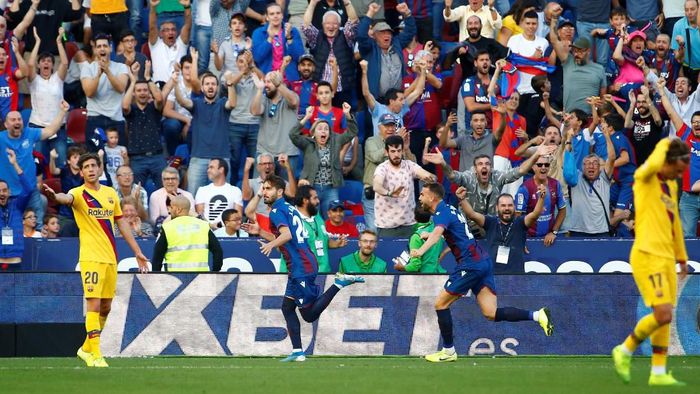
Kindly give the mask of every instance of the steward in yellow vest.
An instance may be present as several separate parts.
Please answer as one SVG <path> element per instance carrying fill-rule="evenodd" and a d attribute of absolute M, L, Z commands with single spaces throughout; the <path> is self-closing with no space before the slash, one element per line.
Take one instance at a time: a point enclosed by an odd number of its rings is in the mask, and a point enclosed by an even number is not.
<path fill-rule="evenodd" d="M 197 218 L 189 216 L 190 206 L 189 200 L 182 196 L 177 196 L 171 199 L 169 209 L 172 219 L 163 223 L 161 231 L 155 243 L 152 263 L 153 271 L 161 271 L 164 258 L 167 272 L 186 272 L 209 271 L 208 259 L 210 249 L 213 255 L 213 271 L 220 271 L 223 261 L 223 252 L 218 240 L 211 231 L 208 223 Z"/>

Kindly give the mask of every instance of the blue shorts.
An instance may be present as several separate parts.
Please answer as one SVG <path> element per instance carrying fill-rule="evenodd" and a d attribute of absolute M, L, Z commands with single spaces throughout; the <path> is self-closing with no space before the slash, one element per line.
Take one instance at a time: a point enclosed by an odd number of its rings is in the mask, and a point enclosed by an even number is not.
<path fill-rule="evenodd" d="M 475 296 L 480 292 L 482 288 L 487 287 L 496 295 L 493 265 L 490 260 L 483 260 L 477 263 L 462 264 L 457 266 L 455 270 L 449 277 L 444 286 L 445 291 L 453 295 L 466 295 L 470 289 Z"/>
<path fill-rule="evenodd" d="M 623 210 L 628 209 L 632 206 L 633 200 L 633 193 L 632 184 L 626 183 L 615 182 L 612 186 L 610 190 L 610 200 L 615 203 L 614 208 Z"/>
<path fill-rule="evenodd" d="M 288 298 L 293 299 L 298 307 L 304 307 L 310 305 L 318 298 L 321 293 L 321 287 L 315 284 L 316 275 L 310 275 L 310 276 L 295 278 L 288 278 L 288 280 L 284 296 Z"/>

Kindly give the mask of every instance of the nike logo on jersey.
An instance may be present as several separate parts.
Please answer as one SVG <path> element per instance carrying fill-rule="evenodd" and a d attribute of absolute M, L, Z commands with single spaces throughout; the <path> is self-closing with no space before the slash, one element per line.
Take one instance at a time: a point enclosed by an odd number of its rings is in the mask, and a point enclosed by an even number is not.
<path fill-rule="evenodd" d="M 302 287 L 305 287 L 305 281 L 301 281 L 300 284 Z"/>

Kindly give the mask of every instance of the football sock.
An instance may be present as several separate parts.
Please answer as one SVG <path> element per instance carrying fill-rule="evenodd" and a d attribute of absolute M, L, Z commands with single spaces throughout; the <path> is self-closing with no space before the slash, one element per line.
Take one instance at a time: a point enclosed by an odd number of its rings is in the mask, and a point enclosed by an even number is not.
<path fill-rule="evenodd" d="M 286 322 L 288 334 L 292 343 L 293 349 L 301 349 L 300 322 L 296 313 L 296 305 L 294 301 L 290 299 L 285 297 L 283 300 L 282 308 L 282 312 Z"/>
<path fill-rule="evenodd" d="M 90 339 L 89 335 L 86 335 L 84 342 L 82 346 L 82 350 L 91 354 L 92 348 L 90 344 Z M 99 317 L 100 331 L 104 328 L 107 318 L 107 316 L 100 315 Z"/>
<path fill-rule="evenodd" d="M 670 335 L 670 324 L 665 324 L 657 329 L 650 335 L 650 339 L 652 347 L 652 357 L 651 362 L 653 374 L 666 374 L 666 368 L 667 354 Z"/>
<path fill-rule="evenodd" d="M 335 286 L 330 286 L 315 302 L 308 307 L 304 308 L 300 308 L 300 312 L 304 320 L 308 322 L 313 322 L 317 320 L 322 312 L 326 309 L 332 300 L 339 291 L 340 289 Z"/>
<path fill-rule="evenodd" d="M 450 346 L 452 347 L 443 347 L 443 351 L 448 354 L 451 355 L 455 353 L 455 349 L 454 346 Z"/>
<path fill-rule="evenodd" d="M 645 316 L 641 319 L 638 322 L 632 333 L 625 339 L 623 349 L 627 354 L 632 354 L 640 344 L 656 330 L 659 328 L 659 324 L 652 313 Z"/>
<path fill-rule="evenodd" d="M 453 326 L 450 308 L 442 310 L 436 310 L 440 330 L 443 341 L 443 348 L 453 348 Z"/>
<path fill-rule="evenodd" d="M 529 311 L 530 319 L 534 321 L 539 321 L 539 311 L 531 311 L 530 313 Z"/>
<path fill-rule="evenodd" d="M 526 310 L 512 307 L 504 307 L 502 308 L 497 308 L 494 321 L 498 322 L 502 321 L 517 322 L 517 321 L 532 320 L 531 312 Z"/>
<path fill-rule="evenodd" d="M 100 349 L 100 333 L 101 335 L 99 312 L 87 312 L 86 317 L 86 327 L 88 339 L 92 354 L 96 358 L 102 357 Z"/>

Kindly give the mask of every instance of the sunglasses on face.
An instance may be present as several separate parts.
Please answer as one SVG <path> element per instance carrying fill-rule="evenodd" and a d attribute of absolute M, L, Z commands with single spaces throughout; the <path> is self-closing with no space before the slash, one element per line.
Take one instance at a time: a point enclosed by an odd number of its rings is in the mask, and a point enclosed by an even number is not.
<path fill-rule="evenodd" d="M 535 165 L 538 167 L 546 167 L 546 168 L 550 167 L 550 163 L 536 163 Z"/>

